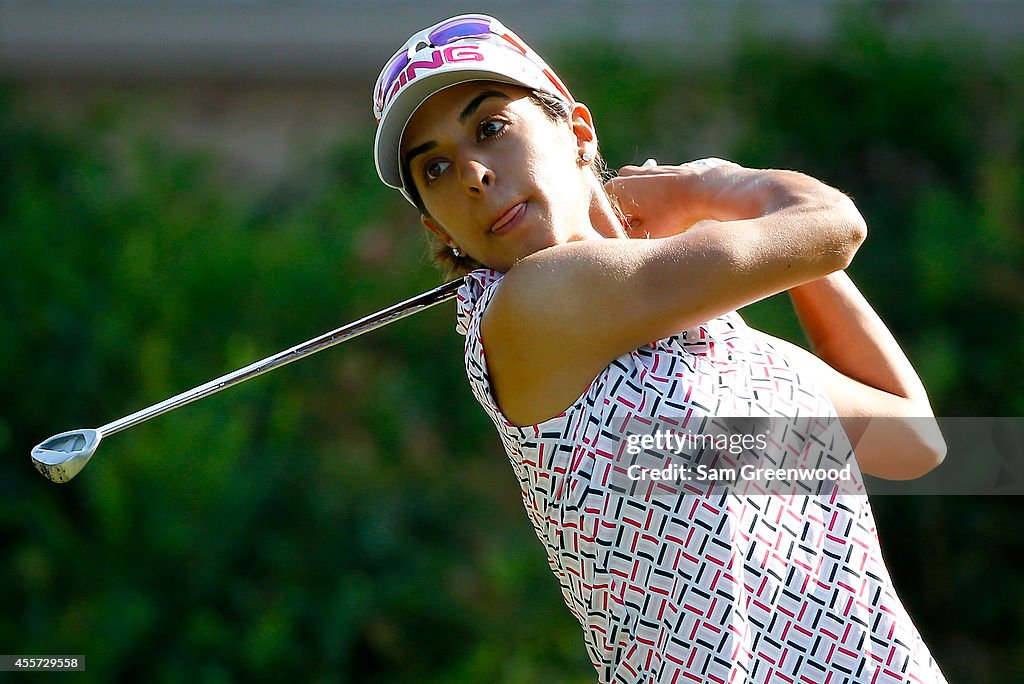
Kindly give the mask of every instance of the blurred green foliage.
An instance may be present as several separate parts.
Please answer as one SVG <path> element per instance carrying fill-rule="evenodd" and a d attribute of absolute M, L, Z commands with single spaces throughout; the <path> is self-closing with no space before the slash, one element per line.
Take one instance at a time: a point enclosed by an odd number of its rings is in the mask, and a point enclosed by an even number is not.
<path fill-rule="evenodd" d="M 450 306 L 431 311 L 113 437 L 79 479 L 62 487 L 44 482 L 29 466 L 28 449 L 47 435 L 109 420 L 435 285 L 413 213 L 376 179 L 368 153 L 369 127 L 270 192 L 254 196 L 216 173 L 216 159 L 122 134 L 130 110 L 108 109 L 68 127 L 33 120 L 18 107 L 17 87 L 0 96 L 0 327 L 0 447 L 5 463 L 0 480 L 0 652 L 86 654 L 89 680 L 224 681 L 275 679 L 327 682 L 586 682 L 594 678 L 583 645 L 525 517 L 497 438 L 467 390 Z M 1024 389 L 1018 378 L 1024 339 L 1024 78 L 1021 61 L 985 62 L 954 46 L 896 50 L 871 25 L 855 22 L 831 51 L 803 51 L 752 42 L 728 68 L 690 71 L 575 48 L 552 60 L 595 113 L 606 157 L 613 167 L 655 156 L 664 162 L 723 155 L 744 165 L 799 168 L 851 193 L 869 222 L 870 237 L 850 271 L 908 350 L 942 415 L 1023 415 Z M 1012 682 L 1024 671 L 1023 588 L 1006 562 L 1024 543 L 1021 504 L 1013 498 L 886 498 L 873 500 L 884 551 L 899 592 L 951 681 Z M 783 295 L 743 312 L 758 327 L 799 340 L 799 328 Z"/>

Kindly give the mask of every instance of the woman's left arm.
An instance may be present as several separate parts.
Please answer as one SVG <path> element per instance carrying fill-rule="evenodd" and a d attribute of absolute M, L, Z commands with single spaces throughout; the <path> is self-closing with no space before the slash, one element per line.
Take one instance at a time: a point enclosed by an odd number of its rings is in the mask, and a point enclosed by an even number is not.
<path fill-rule="evenodd" d="M 886 479 L 910 479 L 924 475 L 942 462 L 946 452 L 946 445 L 934 417 L 925 389 L 912 365 L 889 330 L 844 271 L 840 271 L 789 290 L 796 311 L 817 358 L 813 362 L 815 373 L 833 402 L 853 445 L 862 472 Z"/>

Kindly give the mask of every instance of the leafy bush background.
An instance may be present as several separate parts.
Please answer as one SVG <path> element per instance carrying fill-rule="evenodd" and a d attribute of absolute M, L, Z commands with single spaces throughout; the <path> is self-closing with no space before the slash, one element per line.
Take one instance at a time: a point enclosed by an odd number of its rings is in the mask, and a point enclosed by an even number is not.
<path fill-rule="evenodd" d="M 29 466 L 28 449 L 49 434 L 112 419 L 436 284 L 411 212 L 378 182 L 368 156 L 369 128 L 353 132 L 270 192 L 255 193 L 222 178 L 210 153 L 169 148 L 149 136 L 125 136 L 131 104 L 105 108 L 70 125 L 32 119 L 19 106 L 19 89 L 11 86 L 0 95 L 0 453 L 0 652 L 87 654 L 87 679 L 214 682 L 272 678 L 330 682 L 591 682 L 583 645 L 524 515 L 498 440 L 467 390 L 450 306 L 429 312 L 113 437 L 83 475 L 65 487 L 46 484 Z M 595 112 L 605 156 L 613 167 L 654 156 L 664 161 L 722 155 L 746 165 L 799 168 L 852 194 L 872 231 L 850 271 L 916 362 L 940 415 L 1022 415 L 1021 352 L 1024 347 L 1024 88 L 1024 59 L 983 60 L 956 44 L 897 50 L 868 23 L 853 23 L 831 50 L 808 52 L 753 41 L 726 69 L 682 70 L 665 62 L 635 62 L 576 46 L 551 59 Z M 1012 682 L 1024 671 L 1023 590 L 1013 565 L 1024 543 L 1021 502 L 1013 497 L 885 497 L 872 500 L 885 554 L 901 596 L 951 681 Z M 753 324 L 798 340 L 800 331 L 783 296 L 744 310 Z"/>

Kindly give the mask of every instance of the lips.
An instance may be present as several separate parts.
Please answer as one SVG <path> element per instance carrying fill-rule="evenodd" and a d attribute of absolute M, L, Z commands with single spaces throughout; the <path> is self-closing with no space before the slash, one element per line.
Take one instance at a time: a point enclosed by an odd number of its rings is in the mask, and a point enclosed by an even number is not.
<path fill-rule="evenodd" d="M 527 202 L 520 202 L 507 210 L 495 220 L 490 229 L 491 233 L 498 235 L 508 232 L 517 225 L 525 214 Z"/>

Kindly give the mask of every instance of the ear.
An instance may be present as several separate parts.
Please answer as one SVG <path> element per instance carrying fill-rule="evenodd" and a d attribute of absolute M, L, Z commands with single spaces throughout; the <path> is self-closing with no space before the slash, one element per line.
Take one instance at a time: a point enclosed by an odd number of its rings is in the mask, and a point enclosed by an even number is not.
<path fill-rule="evenodd" d="M 580 153 L 587 151 L 593 155 L 598 143 L 596 131 L 591 112 L 585 104 L 576 101 L 573 106 L 570 113 L 570 125 L 577 142 L 577 146 Z"/>
<path fill-rule="evenodd" d="M 450 247 L 454 244 L 451 239 L 447 234 L 432 218 L 424 214 L 425 215 L 421 215 L 421 223 L 425 228 L 437 236 Z"/>

